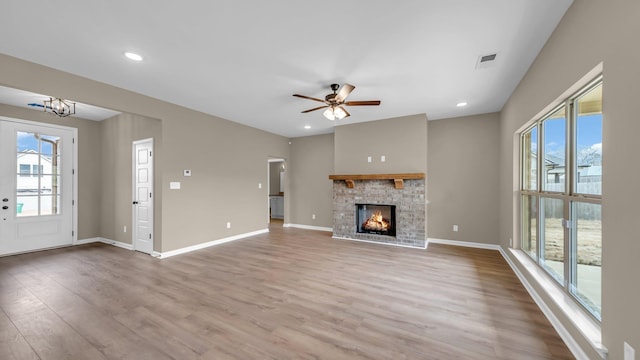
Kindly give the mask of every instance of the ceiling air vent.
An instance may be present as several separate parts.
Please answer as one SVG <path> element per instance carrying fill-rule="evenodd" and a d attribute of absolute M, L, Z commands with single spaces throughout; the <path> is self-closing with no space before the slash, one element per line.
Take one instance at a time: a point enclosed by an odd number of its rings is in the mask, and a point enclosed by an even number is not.
<path fill-rule="evenodd" d="M 483 55 L 479 56 L 477 61 L 476 68 L 476 69 L 480 69 L 492 67 L 494 66 L 497 55 L 497 53 L 492 53 L 494 54 Z"/>

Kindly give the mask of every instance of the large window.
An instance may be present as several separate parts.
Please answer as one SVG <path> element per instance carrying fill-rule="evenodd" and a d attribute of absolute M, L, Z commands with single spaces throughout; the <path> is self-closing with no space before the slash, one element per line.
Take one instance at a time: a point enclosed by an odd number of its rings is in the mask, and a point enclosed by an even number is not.
<path fill-rule="evenodd" d="M 601 216 L 602 188 L 602 79 L 598 78 L 565 101 L 522 133 L 520 138 L 521 158 L 521 183 L 520 187 L 521 237 L 520 247 L 528 255 L 598 320 L 601 318 L 601 288 L 602 245 Z"/>

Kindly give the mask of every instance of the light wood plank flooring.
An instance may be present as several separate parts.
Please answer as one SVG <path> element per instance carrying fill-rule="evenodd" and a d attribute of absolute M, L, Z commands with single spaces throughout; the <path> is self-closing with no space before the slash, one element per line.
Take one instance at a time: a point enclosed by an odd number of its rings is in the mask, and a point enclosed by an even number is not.
<path fill-rule="evenodd" d="M 241 240 L 164 260 L 102 244 L 93 244 L 16 256 L 0 258 L 0 359 L 438 359 L 572 359 L 571 354 L 497 251 L 463 248 L 433 244 L 426 251 L 330 239 L 330 233 L 274 226 L 271 233 Z"/>

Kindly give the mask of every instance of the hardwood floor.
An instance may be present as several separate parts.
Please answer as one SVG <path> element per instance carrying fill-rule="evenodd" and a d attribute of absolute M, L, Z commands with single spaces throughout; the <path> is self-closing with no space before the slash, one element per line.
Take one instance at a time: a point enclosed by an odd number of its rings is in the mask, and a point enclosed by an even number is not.
<path fill-rule="evenodd" d="M 497 251 L 430 244 L 428 251 L 330 239 L 330 233 L 274 226 L 269 233 L 162 260 L 100 243 L 29 254 L 0 258 L 0 359 L 393 359 L 573 359 L 572 355 Z"/>

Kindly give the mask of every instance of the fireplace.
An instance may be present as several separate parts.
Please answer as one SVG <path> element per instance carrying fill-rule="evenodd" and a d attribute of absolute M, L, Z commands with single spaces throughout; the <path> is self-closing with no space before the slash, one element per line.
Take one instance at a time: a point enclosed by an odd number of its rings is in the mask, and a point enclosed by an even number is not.
<path fill-rule="evenodd" d="M 366 204 L 356 204 L 356 232 L 359 233 L 383 235 L 396 237 L 396 205 Z"/>

